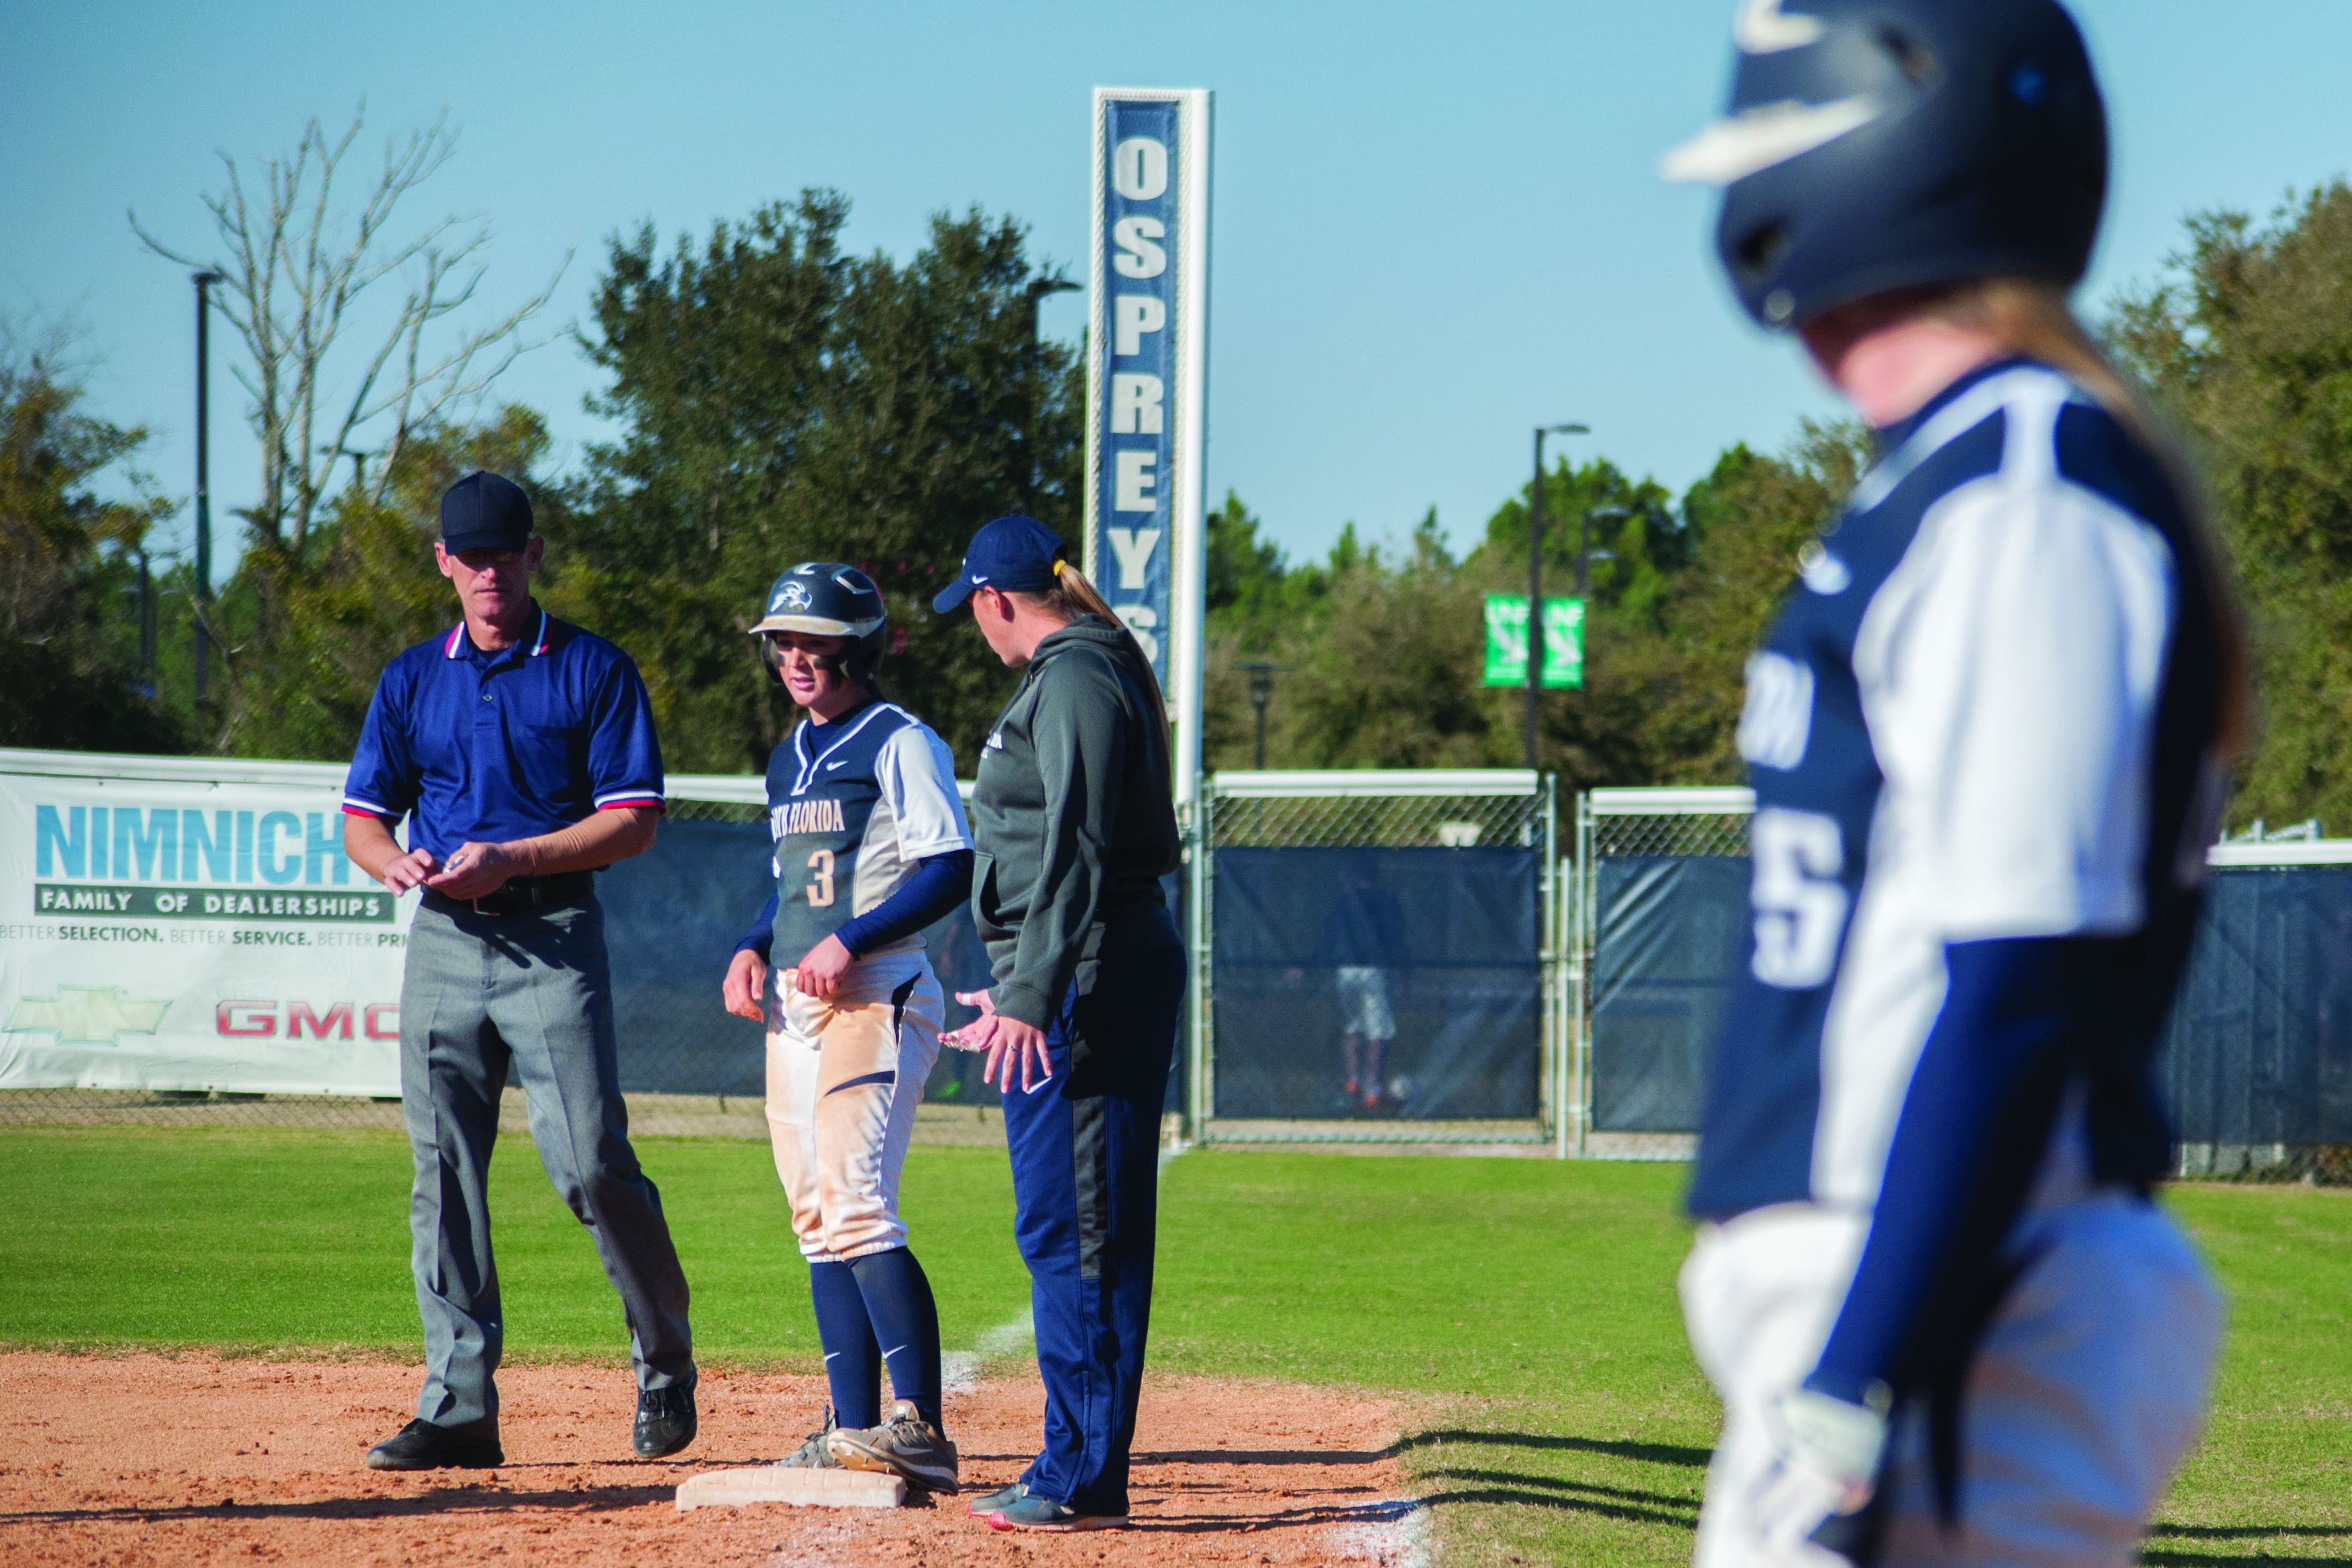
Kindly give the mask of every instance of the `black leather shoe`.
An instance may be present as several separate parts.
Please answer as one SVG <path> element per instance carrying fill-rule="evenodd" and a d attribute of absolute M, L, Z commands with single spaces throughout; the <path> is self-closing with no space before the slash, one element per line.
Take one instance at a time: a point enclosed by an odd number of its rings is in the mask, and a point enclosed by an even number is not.
<path fill-rule="evenodd" d="M 658 1390 L 640 1390 L 633 1438 L 635 1454 L 646 1458 L 658 1458 L 681 1451 L 694 1440 L 698 1430 L 698 1416 L 694 1393 L 698 1374 L 690 1372 L 684 1380 Z"/>
<path fill-rule="evenodd" d="M 410 1421 L 398 1434 L 369 1450 L 366 1463 L 373 1468 L 394 1470 L 421 1470 L 445 1468 L 489 1468 L 503 1464 L 503 1452 L 497 1436 L 455 1431 L 419 1418 Z"/>

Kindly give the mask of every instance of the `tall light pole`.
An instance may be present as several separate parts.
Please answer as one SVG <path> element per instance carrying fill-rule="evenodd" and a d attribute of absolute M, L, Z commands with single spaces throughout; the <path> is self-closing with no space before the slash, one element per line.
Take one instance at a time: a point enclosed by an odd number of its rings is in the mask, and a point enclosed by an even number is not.
<path fill-rule="evenodd" d="M 205 269 L 193 274 L 196 303 L 195 341 L 195 456 L 194 595 L 197 607 L 194 679 L 194 701 L 200 724 L 207 696 L 212 594 L 211 560 L 212 542 L 208 482 L 208 291 L 211 285 L 223 279 L 220 272 Z"/>
<path fill-rule="evenodd" d="M 1524 729 L 1526 766 L 1531 771 L 1537 769 L 1538 723 L 1542 657 L 1541 606 L 1542 555 L 1544 531 L 1544 443 L 1549 434 L 1579 435 L 1589 433 L 1589 426 L 1579 422 L 1536 427 L 1534 434 L 1534 481 L 1530 498 L 1530 554 Z"/>

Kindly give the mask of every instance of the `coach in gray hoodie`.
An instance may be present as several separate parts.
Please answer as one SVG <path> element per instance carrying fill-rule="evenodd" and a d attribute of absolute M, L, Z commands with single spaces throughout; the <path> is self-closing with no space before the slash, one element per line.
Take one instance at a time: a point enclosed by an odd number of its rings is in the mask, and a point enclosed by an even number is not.
<path fill-rule="evenodd" d="M 992 989 L 960 996 L 983 1016 L 942 1041 L 989 1052 L 985 1078 L 1001 1085 L 1016 1194 L 1016 1238 L 1032 1275 L 1036 1347 L 1047 1396 L 1044 1450 L 1015 1484 L 972 1503 L 971 1511 L 1002 1527 L 1064 1531 L 1125 1524 L 1129 1465 L 1148 1330 L 1155 1226 L 1158 1131 L 1186 976 L 1184 951 L 1158 880 L 1179 864 L 1181 846 L 1171 800 L 1166 712 L 1155 673 L 1130 633 L 1067 559 L 1065 542 L 1036 520 L 1016 515 L 989 522 L 973 540 L 960 577 L 934 600 L 943 615 L 969 600 L 981 632 L 1002 659 L 1026 673 L 983 748 L 971 814 L 978 849 L 971 908 L 992 958 Z"/>

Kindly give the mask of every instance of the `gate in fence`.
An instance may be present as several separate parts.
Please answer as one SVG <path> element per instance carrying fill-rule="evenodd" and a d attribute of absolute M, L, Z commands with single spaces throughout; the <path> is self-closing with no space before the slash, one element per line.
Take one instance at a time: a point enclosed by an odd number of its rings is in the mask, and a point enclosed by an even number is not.
<path fill-rule="evenodd" d="M 1517 770 L 1221 773 L 1205 793 L 1192 888 L 1198 994 L 1187 1089 L 1188 1121 L 1204 1143 L 1324 1142 L 1540 1145 L 1559 1141 L 1568 1098 L 1564 899 L 1552 777 Z"/>
<path fill-rule="evenodd" d="M 1612 789 L 1578 797 L 1572 947 L 1574 1142 L 1579 1153 L 1668 1148 L 1697 1128 L 1716 1023 L 1748 926 L 1747 826 L 1753 801 L 1746 789 Z M 2205 912 L 2158 1062 L 2158 1080 L 2177 1125 L 2183 1171 L 2193 1174 L 2297 1162 L 2296 1151 L 2352 1142 L 2352 839 L 2216 846 Z"/>

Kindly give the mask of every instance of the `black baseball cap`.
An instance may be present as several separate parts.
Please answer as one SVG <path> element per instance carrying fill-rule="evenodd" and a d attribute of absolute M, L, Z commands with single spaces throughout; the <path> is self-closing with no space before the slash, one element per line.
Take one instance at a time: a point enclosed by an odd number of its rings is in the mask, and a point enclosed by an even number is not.
<path fill-rule="evenodd" d="M 460 479 L 440 498 L 439 515 L 444 548 L 451 554 L 479 549 L 523 549 L 532 533 L 532 514 L 527 495 L 518 484 L 494 472 L 477 470 Z"/>
<path fill-rule="evenodd" d="M 997 518 L 982 526 L 970 543 L 959 576 L 933 598 L 934 612 L 946 614 L 962 604 L 976 588 L 984 585 L 1006 592 L 1037 591 L 1052 584 L 1055 563 L 1066 556 L 1069 546 L 1054 530 L 1034 518 L 1015 513 Z"/>

